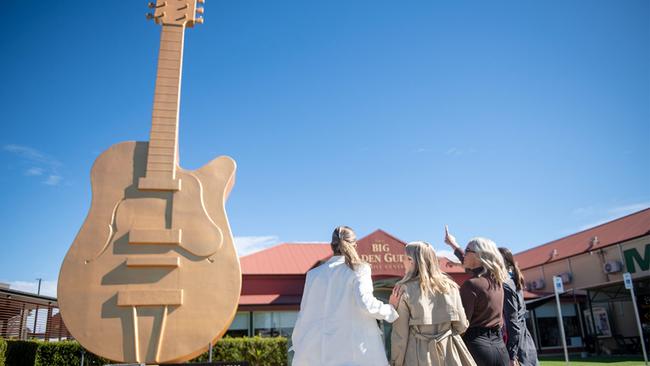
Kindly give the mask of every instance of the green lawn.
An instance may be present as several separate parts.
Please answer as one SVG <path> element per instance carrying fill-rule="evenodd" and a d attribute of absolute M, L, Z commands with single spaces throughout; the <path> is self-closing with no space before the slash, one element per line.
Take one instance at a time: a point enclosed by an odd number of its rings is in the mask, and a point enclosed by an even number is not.
<path fill-rule="evenodd" d="M 643 357 L 591 357 L 584 359 L 578 357 L 580 356 L 570 357 L 570 365 L 573 366 L 643 366 L 644 364 Z M 553 358 L 542 357 L 540 360 L 542 366 L 561 366 L 565 365 L 564 357 L 551 357 Z"/>

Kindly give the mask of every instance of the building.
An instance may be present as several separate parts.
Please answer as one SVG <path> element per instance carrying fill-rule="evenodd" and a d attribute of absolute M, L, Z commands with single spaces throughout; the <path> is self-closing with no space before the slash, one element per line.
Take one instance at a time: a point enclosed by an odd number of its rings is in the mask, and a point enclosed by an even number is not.
<path fill-rule="evenodd" d="M 540 352 L 561 353 L 561 344 L 556 306 L 553 293 L 553 276 L 561 276 L 565 291 L 561 299 L 567 345 L 570 350 L 603 353 L 640 353 L 640 340 L 630 292 L 623 285 L 623 273 L 629 272 L 633 280 L 639 314 L 645 334 L 646 344 L 650 330 L 650 208 L 516 254 L 516 258 L 526 278 L 528 288 L 543 296 L 528 302 L 532 329 Z"/>
<path fill-rule="evenodd" d="M 562 276 L 565 292 L 561 297 L 561 307 L 568 347 L 571 352 L 624 353 L 640 353 L 640 343 L 630 293 L 623 287 L 623 272 L 631 272 L 637 296 L 639 312 L 646 335 L 650 332 L 650 208 L 522 252 L 514 255 L 526 278 L 527 290 L 525 294 L 529 311 L 528 324 L 540 353 L 562 353 L 553 288 L 553 276 Z M 258 335 L 267 336 L 290 336 L 296 320 L 307 271 L 328 259 L 332 254 L 328 243 L 305 244 L 301 243 L 285 243 L 241 258 L 243 282 L 240 304 L 237 315 L 227 334 L 234 336 Z M 405 242 L 380 229 L 358 240 L 357 248 L 362 259 L 371 264 L 376 297 L 387 301 L 395 282 L 403 276 L 402 256 Z M 439 258 L 442 269 L 460 284 L 468 277 L 460 265 L 445 258 Z M 385 336 L 390 333 L 390 324 L 383 324 Z"/>
<path fill-rule="evenodd" d="M 70 338 L 70 334 L 63 323 L 58 307 L 57 299 L 48 296 L 38 295 L 10 289 L 8 285 L 0 284 L 0 338 L 29 339 L 37 338 L 43 340 L 61 340 Z"/>
<path fill-rule="evenodd" d="M 647 344 L 650 333 L 650 208 L 515 254 L 516 259 L 526 278 L 525 296 L 529 313 L 528 324 L 540 353 L 562 353 L 553 286 L 553 276 L 562 277 L 565 291 L 561 296 L 561 308 L 568 347 L 571 352 L 612 353 L 640 353 L 640 340 L 631 295 L 623 283 L 623 273 L 630 272 L 636 294 L 638 311 Z M 237 314 L 227 333 L 232 336 L 290 336 L 296 321 L 307 271 L 327 260 L 332 254 L 329 243 L 285 243 L 241 258 L 243 278 L 241 297 Z M 55 339 L 65 339 L 71 337 L 61 320 L 55 298 L 25 293 L 0 286 L 0 337 Z M 402 263 L 405 242 L 380 229 L 358 240 L 357 249 L 362 259 L 371 265 L 376 297 L 386 302 L 396 282 L 403 276 L 404 270 Z M 445 258 L 439 258 L 441 268 L 460 284 L 469 277 L 460 265 Z M 387 342 L 391 326 L 385 322 L 382 326 Z"/>
<path fill-rule="evenodd" d="M 290 336 L 298 314 L 307 271 L 329 259 L 333 255 L 329 243 L 285 243 L 241 258 L 243 282 L 240 304 L 236 317 L 227 334 L 234 336 L 258 335 L 267 336 Z M 361 258 L 371 265 L 376 297 L 387 302 L 394 285 L 405 274 L 402 262 L 405 243 L 382 230 L 377 230 L 357 241 L 357 250 Z M 445 258 L 439 258 L 441 268 L 449 274 L 459 284 L 469 277 L 460 265 Z M 385 335 L 390 333 L 390 324 L 383 324 Z"/>

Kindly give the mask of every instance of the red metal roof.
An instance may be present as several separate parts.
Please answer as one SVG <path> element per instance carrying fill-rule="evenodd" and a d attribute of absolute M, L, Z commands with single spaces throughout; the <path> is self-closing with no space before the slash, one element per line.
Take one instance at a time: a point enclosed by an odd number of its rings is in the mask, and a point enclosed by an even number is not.
<path fill-rule="evenodd" d="M 631 214 L 597 226 L 527 250 L 516 254 L 515 258 L 521 268 L 524 269 L 559 260 L 585 252 L 601 248 L 646 235 L 650 233 L 650 208 Z M 593 241 L 596 236 L 597 240 Z"/>
<path fill-rule="evenodd" d="M 445 257 L 438 257 L 441 270 L 449 274 L 454 273 L 465 273 L 465 270 L 461 263 L 452 261 Z"/>
<path fill-rule="evenodd" d="M 304 274 L 321 260 L 329 257 L 333 254 L 329 243 L 318 243 L 314 244 L 296 243 L 283 243 L 259 252 L 245 256 L 240 259 L 243 275 L 268 275 L 272 274 L 277 275 L 289 275 Z"/>
<path fill-rule="evenodd" d="M 284 243 L 240 258 L 243 275 L 301 275 L 305 273 L 320 261 L 326 260 L 333 254 L 329 243 Z M 440 268 L 447 273 L 464 273 L 464 268 L 458 263 L 453 262 L 444 257 L 439 257 Z M 378 235 L 385 235 L 397 241 L 402 242 L 382 230 L 377 230 L 358 241 L 373 238 Z M 377 271 L 373 270 L 373 276 L 380 273 Z"/>

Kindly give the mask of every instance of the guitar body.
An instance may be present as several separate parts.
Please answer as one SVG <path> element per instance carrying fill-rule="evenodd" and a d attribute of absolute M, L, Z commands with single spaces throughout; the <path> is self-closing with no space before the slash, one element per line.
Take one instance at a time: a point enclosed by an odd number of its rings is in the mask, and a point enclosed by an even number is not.
<path fill-rule="evenodd" d="M 138 189 L 139 179 L 145 177 L 149 143 L 145 142 L 126 142 L 112 146 L 97 159 L 91 171 L 92 203 L 88 215 L 62 264 L 58 285 L 59 306 L 66 326 L 78 341 L 91 352 L 118 362 L 134 362 L 157 363 L 186 361 L 202 353 L 225 332 L 236 313 L 241 287 L 241 271 L 224 206 L 234 182 L 235 163 L 230 157 L 219 157 L 196 171 L 187 171 L 177 167 L 176 176 L 182 183 L 179 191 L 150 191 Z"/>

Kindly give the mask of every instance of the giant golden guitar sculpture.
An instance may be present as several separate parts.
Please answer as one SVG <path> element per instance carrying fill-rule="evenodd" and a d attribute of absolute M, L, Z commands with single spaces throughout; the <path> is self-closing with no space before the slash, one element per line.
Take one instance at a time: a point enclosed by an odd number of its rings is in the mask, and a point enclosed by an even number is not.
<path fill-rule="evenodd" d="M 59 305 L 66 327 L 84 347 L 94 353 L 118 362 L 157 363 L 186 361 L 202 353 L 226 331 L 236 312 L 241 286 L 241 270 L 225 210 L 225 202 L 234 183 L 235 163 L 230 157 L 219 157 L 197 171 L 182 170 L 178 165 L 178 123 L 184 30 L 203 20 L 195 15 L 204 11 L 196 6 L 196 0 L 159 0 L 148 5 L 155 10 L 149 17 L 162 26 L 150 142 L 125 142 L 112 146 L 97 159 L 91 171 L 92 203 L 87 217 L 62 264 L 58 285 Z"/>

